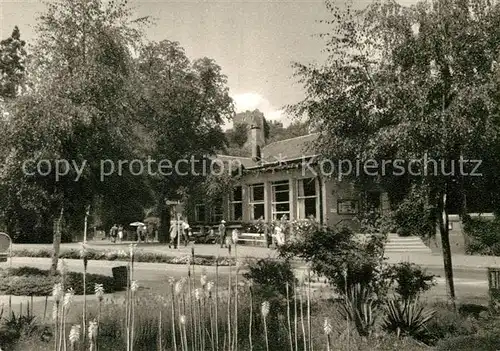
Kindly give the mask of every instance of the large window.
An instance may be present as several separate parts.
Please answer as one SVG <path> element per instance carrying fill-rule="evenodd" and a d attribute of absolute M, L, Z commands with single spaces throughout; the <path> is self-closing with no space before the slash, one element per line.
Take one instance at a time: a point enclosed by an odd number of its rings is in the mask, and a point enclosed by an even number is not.
<path fill-rule="evenodd" d="M 197 204 L 196 206 L 195 204 L 195 222 L 205 222 L 207 218 L 206 219 L 205 205 L 201 204 Z"/>
<path fill-rule="evenodd" d="M 230 215 L 230 219 L 233 221 L 241 221 L 243 216 L 243 199 L 242 186 L 236 186 L 231 193 L 229 205 L 230 207 L 229 211 Z"/>
<path fill-rule="evenodd" d="M 298 180 L 297 184 L 298 188 L 297 197 L 298 202 L 297 205 L 297 219 L 306 219 L 312 216 L 319 221 L 319 194 L 317 180 L 316 178 L 309 178 L 307 179 L 302 179 Z"/>
<path fill-rule="evenodd" d="M 284 215 L 290 220 L 290 197 L 289 180 L 285 180 L 283 181 L 274 182 L 271 184 L 272 194 L 272 216 L 273 220 L 280 220 Z"/>
<path fill-rule="evenodd" d="M 252 220 L 265 219 L 265 192 L 263 183 L 256 184 L 250 185 L 250 200 L 249 205 L 251 213 L 250 212 L 250 217 Z"/>
<path fill-rule="evenodd" d="M 215 201 L 212 207 L 211 216 L 211 222 L 217 223 L 221 221 L 223 218 L 223 210 L 222 203 L 223 203 L 222 199 L 217 199 L 219 200 Z"/>

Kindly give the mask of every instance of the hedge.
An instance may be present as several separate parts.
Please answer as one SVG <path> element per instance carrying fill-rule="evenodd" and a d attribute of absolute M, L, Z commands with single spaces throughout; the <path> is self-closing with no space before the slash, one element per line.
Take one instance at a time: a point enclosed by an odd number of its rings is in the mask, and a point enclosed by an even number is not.
<path fill-rule="evenodd" d="M 52 294 L 52 290 L 55 284 L 61 282 L 61 276 L 57 274 L 55 275 L 50 275 L 48 270 L 41 270 L 37 268 L 29 267 L 23 267 L 11 269 L 0 269 L 0 294 L 4 295 L 25 296 L 48 296 Z M 103 284 L 104 291 L 107 293 L 115 292 L 114 280 L 112 277 L 98 274 L 86 274 L 86 289 L 87 294 L 94 294 L 95 284 Z M 65 287 L 74 289 L 76 295 L 83 295 L 83 273 L 68 272 L 65 281 Z"/>
<path fill-rule="evenodd" d="M 177 256 L 170 256 L 160 253 L 147 252 L 139 250 L 135 251 L 135 262 L 157 263 L 176 264 L 185 264 L 189 263 L 191 259 L 191 255 Z M 124 261 L 129 261 L 129 256 L 128 251 L 120 250 L 99 250 L 89 248 L 87 251 L 89 260 Z M 49 258 L 52 256 L 52 250 L 44 249 L 25 249 L 21 250 L 12 250 L 13 257 L 26 257 Z M 214 266 L 218 257 L 211 255 L 195 255 L 194 260 L 194 265 Z M 60 258 L 67 259 L 80 259 L 80 252 L 76 249 L 70 249 L 68 250 L 61 250 Z M 235 265 L 235 257 L 219 257 L 218 262 L 219 266 L 226 266 Z"/>

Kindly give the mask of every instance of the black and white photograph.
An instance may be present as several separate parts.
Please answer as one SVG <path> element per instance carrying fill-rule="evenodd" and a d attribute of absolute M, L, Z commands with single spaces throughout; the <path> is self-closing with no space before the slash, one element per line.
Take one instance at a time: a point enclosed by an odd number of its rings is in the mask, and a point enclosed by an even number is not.
<path fill-rule="evenodd" d="M 500 351 L 500 193 L 500 0 L 0 0 L 0 351 Z"/>

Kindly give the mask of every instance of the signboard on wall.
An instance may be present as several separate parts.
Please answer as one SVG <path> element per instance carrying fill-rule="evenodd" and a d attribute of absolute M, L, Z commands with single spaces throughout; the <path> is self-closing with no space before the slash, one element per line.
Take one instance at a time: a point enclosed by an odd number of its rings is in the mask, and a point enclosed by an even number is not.
<path fill-rule="evenodd" d="M 339 215 L 354 215 L 359 213 L 359 202 L 358 200 L 348 199 L 340 199 L 338 200 L 337 201 L 337 211 Z"/>

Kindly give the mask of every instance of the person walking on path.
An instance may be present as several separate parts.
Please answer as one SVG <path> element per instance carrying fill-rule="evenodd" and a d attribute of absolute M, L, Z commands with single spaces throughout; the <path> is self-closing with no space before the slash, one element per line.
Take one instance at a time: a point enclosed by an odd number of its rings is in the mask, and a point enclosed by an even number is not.
<path fill-rule="evenodd" d="M 226 238 L 226 227 L 225 225 L 226 221 L 224 220 L 222 220 L 218 228 L 219 232 L 220 247 L 223 248 L 225 244 L 227 247 Z"/>

